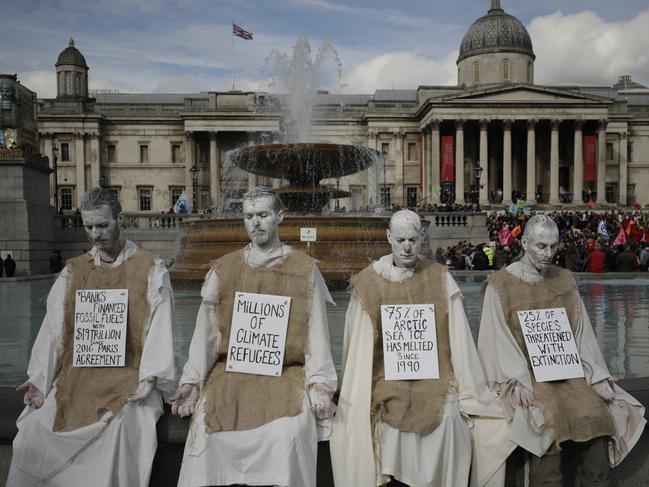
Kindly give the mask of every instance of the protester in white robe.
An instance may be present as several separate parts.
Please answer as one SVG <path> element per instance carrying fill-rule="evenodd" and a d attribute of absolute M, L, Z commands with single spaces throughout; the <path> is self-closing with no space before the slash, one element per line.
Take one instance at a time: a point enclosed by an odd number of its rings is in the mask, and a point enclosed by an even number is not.
<path fill-rule="evenodd" d="M 155 378 L 155 387 L 142 399 L 128 402 L 119 414 L 114 415 L 108 410 L 98 422 L 69 432 L 52 432 L 52 426 L 56 413 L 57 374 L 59 370 L 62 351 L 64 312 L 64 300 L 68 287 L 69 271 L 65 267 L 56 280 L 48 296 L 46 314 L 34 344 L 27 372 L 28 382 L 44 394 L 44 401 L 38 410 L 27 405 L 17 422 L 18 432 L 13 444 L 13 456 L 7 483 L 8 487 L 67 487 L 89 483 L 94 487 L 147 486 L 157 445 L 156 422 L 162 414 L 162 393 L 169 394 L 175 390 L 175 374 L 173 341 L 174 313 L 173 293 L 164 261 L 157 259 L 147 278 L 148 284 L 147 298 L 150 314 L 145 329 L 145 336 L 139 371 L 139 379 L 143 384 L 146 379 Z M 134 255 L 138 248 L 134 242 L 127 241 L 114 262 L 106 265 L 117 267 Z M 101 263 L 98 249 L 94 246 L 89 253 L 98 267 Z"/>
<path fill-rule="evenodd" d="M 174 408 L 182 415 L 193 414 L 184 452 L 178 487 L 191 487 L 235 484 L 316 487 L 317 441 L 329 439 L 333 409 L 330 397 L 337 387 L 337 378 L 330 350 L 326 302 L 333 302 L 318 268 L 314 264 L 310 281 L 313 285 L 305 354 L 302 411 L 295 416 L 280 417 L 255 428 L 243 430 L 208 432 L 205 418 L 206 396 L 201 393 L 196 403 L 197 391 L 202 391 L 217 359 L 221 339 L 216 302 L 220 282 L 217 273 L 212 269 L 208 273 L 201 291 L 202 301 L 189 351 L 189 356 L 180 381 L 181 387 L 176 396 Z M 244 217 L 249 207 L 253 223 L 258 212 L 259 219 L 281 217 L 272 222 L 260 222 L 262 233 L 246 225 L 253 242 L 243 250 L 245 263 L 253 268 L 281 266 L 292 251 L 291 247 L 280 243 L 277 236 L 277 226 L 283 216 L 275 193 L 260 186 L 244 196 Z M 317 421 L 313 411 L 323 407 L 322 420 Z M 186 397 L 182 397 L 182 390 L 187 390 Z"/>
<path fill-rule="evenodd" d="M 488 434 L 480 435 L 480 442 L 474 446 L 472 484 L 484 485 L 488 482 L 502 483 L 504 479 L 503 459 L 507 457 L 509 444 L 503 434 L 504 426 L 503 413 L 487 385 L 463 307 L 461 292 L 451 275 L 445 272 L 445 282 L 452 369 L 456 383 L 448 393 L 441 422 L 432 432 L 425 434 L 397 430 L 383 422 L 379 422 L 376 451 L 371 424 L 371 408 L 374 343 L 374 329 L 370 316 L 363 308 L 359 299 L 352 294 L 346 316 L 342 363 L 343 379 L 330 444 L 335 487 L 372 487 L 389 481 L 391 476 L 413 487 L 462 486 L 468 484 L 472 458 L 472 441 L 471 430 L 478 424 L 473 421 L 477 417 L 491 418 L 494 422 L 486 424 Z M 413 276 L 414 268 L 395 267 L 394 256 L 390 253 L 372 264 L 377 274 L 392 282 L 401 282 Z M 497 450 L 495 454 L 482 447 L 486 443 Z"/>
<path fill-rule="evenodd" d="M 540 409 L 534 405 L 534 395 L 528 396 L 533 389 L 533 383 L 527 359 L 509 328 L 498 291 L 491 285 L 487 285 L 485 290 L 478 343 L 478 348 L 490 385 L 498 394 L 508 419 L 509 436 L 514 443 L 538 457 L 545 455 L 553 446 L 556 441 L 554 429 L 546 426 L 546 419 Z M 615 427 L 615 435 L 609 439 L 608 457 L 611 467 L 619 464 L 638 441 L 645 425 L 644 408 L 638 401 L 615 384 L 609 372 L 592 328 L 584 303 L 579 296 L 576 330 L 574 336 L 582 363 L 586 381 L 605 401 Z M 554 254 L 548 246 L 540 250 L 528 247 L 526 251 L 528 258 L 535 252 L 540 255 L 532 259 L 536 265 L 531 265 L 526 260 L 513 263 L 503 270 L 525 283 L 540 283 L 544 278 L 544 273 L 552 260 L 540 254 L 548 252 Z M 548 242 L 559 241 L 556 226 L 548 217 L 537 215 L 526 232 L 528 238 L 532 231 L 532 226 L 545 226 L 549 228 Z M 535 236 L 545 245 L 543 237 Z"/>

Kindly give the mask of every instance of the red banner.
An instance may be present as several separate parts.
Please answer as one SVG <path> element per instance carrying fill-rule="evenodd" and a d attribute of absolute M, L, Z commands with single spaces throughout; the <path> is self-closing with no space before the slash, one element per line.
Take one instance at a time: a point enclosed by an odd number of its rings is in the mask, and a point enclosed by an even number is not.
<path fill-rule="evenodd" d="M 597 160 L 596 155 L 597 139 L 597 135 L 583 135 L 583 153 L 584 175 L 584 182 L 595 182 L 597 178 Z"/>
<path fill-rule="evenodd" d="M 441 152 L 442 182 L 453 182 L 455 179 L 455 165 L 454 142 L 454 136 L 450 135 L 441 137 Z"/>

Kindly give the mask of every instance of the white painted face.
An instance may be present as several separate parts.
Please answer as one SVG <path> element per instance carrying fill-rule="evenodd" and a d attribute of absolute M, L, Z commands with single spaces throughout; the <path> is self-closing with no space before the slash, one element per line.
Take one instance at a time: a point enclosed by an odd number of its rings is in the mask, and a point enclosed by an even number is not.
<path fill-rule="evenodd" d="M 521 240 L 525 253 L 522 259 L 534 267 L 537 271 L 542 272 L 551 264 L 558 249 L 559 241 L 559 233 L 556 227 L 550 227 L 543 225 L 537 225 L 525 236 Z"/>
<path fill-rule="evenodd" d="M 411 222 L 404 218 L 395 217 L 392 221 L 390 227 L 387 231 L 387 237 L 392 249 L 394 263 L 397 267 L 406 268 L 414 268 L 419 260 L 419 254 L 421 250 L 422 240 L 421 230 L 418 230 Z"/>
<path fill-rule="evenodd" d="M 249 237 L 252 243 L 257 247 L 263 250 L 267 250 L 279 245 L 278 228 L 283 219 L 283 210 L 275 211 L 273 207 L 273 198 L 269 196 L 262 196 L 257 198 L 244 200 L 243 207 L 244 224 Z"/>
<path fill-rule="evenodd" d="M 111 209 L 109 205 L 102 205 L 98 207 L 88 210 L 82 210 L 81 215 L 85 231 L 91 243 L 98 248 L 101 253 L 111 257 L 116 257 L 121 249 L 120 239 L 121 235 L 119 220 L 113 217 Z"/>

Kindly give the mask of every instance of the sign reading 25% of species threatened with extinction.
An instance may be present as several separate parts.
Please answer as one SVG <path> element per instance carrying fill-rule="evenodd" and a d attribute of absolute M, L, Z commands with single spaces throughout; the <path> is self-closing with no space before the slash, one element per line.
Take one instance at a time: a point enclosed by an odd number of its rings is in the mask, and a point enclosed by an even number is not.
<path fill-rule="evenodd" d="M 226 365 L 226 371 L 273 376 L 281 376 L 291 301 L 290 297 L 251 293 L 237 292 L 235 294 Z"/>
<path fill-rule="evenodd" d="M 439 379 L 439 372 L 435 313 L 433 304 L 402 304 L 398 305 L 381 305 L 381 316 L 384 362 L 384 375 L 387 380 Z"/>
<path fill-rule="evenodd" d="M 517 314 L 536 381 L 543 382 L 584 377 L 583 368 L 565 308 L 549 308 L 532 310 L 518 311 Z"/>
<path fill-rule="evenodd" d="M 75 324 L 73 350 L 73 367 L 123 367 L 125 363 L 125 357 L 128 310 L 128 289 L 101 289 L 97 290 L 77 290 L 75 305 Z"/>

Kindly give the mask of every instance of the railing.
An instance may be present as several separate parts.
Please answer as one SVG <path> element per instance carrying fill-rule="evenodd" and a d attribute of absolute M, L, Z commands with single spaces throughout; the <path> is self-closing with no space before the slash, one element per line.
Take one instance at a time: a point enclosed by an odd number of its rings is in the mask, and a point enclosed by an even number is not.
<path fill-rule="evenodd" d="M 178 227 L 179 223 L 183 221 L 183 217 L 177 215 L 165 214 L 135 213 L 125 213 L 121 221 L 121 228 L 126 229 L 138 229 L 142 230 L 149 229 L 174 229 Z M 70 214 L 56 215 L 56 218 L 59 222 L 59 228 L 66 230 L 79 229 L 83 228 L 83 222 L 80 213 L 74 213 Z"/>
<path fill-rule="evenodd" d="M 432 216 L 428 219 L 436 226 L 440 227 L 449 226 L 467 226 L 469 218 L 468 218 L 467 214 L 444 214 Z"/>

